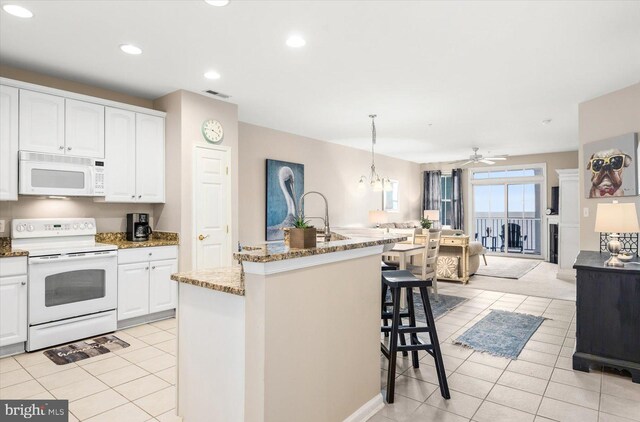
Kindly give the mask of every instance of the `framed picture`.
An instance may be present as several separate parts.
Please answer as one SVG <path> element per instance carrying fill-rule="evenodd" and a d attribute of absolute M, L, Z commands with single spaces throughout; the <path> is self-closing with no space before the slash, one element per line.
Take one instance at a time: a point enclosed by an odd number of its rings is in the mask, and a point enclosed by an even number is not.
<path fill-rule="evenodd" d="M 638 157 L 638 133 L 629 133 L 619 136 L 590 143 L 584 145 L 585 175 L 585 191 L 587 198 L 633 196 L 638 195 L 639 174 Z"/>
<path fill-rule="evenodd" d="M 301 196 L 304 192 L 304 165 L 301 164 L 268 159 L 266 161 L 266 241 L 283 240 L 284 236 L 283 228 L 288 227 L 293 227 L 296 216 L 298 212 L 298 203 Z"/>

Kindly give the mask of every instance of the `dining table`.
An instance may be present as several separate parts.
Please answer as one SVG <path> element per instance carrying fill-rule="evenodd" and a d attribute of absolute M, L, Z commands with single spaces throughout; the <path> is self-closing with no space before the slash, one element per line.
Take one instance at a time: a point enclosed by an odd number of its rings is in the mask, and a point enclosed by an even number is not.
<path fill-rule="evenodd" d="M 398 259 L 398 270 L 406 270 L 407 261 L 410 261 L 413 256 L 419 256 L 423 255 L 425 248 L 425 244 L 401 243 L 397 243 L 389 250 L 384 252 L 383 255 L 389 257 Z"/>
<path fill-rule="evenodd" d="M 390 250 L 383 252 L 382 256 L 387 257 L 396 258 L 398 261 L 398 270 L 406 270 L 407 266 L 407 261 L 411 262 L 411 258 L 415 256 L 421 256 L 425 253 L 425 244 L 404 243 L 395 243 L 393 247 Z M 400 302 L 401 309 L 407 306 L 405 295 L 401 295 Z"/>

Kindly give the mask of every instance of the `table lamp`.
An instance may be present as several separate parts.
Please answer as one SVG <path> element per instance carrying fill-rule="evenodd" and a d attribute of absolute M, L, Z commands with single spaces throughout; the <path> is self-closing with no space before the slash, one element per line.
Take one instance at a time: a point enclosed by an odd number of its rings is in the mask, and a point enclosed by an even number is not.
<path fill-rule="evenodd" d="M 597 204 L 595 231 L 600 232 L 609 233 L 609 240 L 607 247 L 610 253 L 610 258 L 604 264 L 605 266 L 618 267 L 624 267 L 624 263 L 619 260 L 618 255 L 621 249 L 621 244 L 619 240 L 619 233 L 636 233 L 640 232 L 635 203 L 619 203 L 615 201 L 612 203 L 601 203 Z"/>
<path fill-rule="evenodd" d="M 424 210 L 423 213 L 423 218 L 432 222 L 438 221 L 440 217 L 440 213 L 439 210 Z"/>
<path fill-rule="evenodd" d="M 377 227 L 381 226 L 380 225 L 388 222 L 388 213 L 384 211 L 378 210 L 371 210 L 373 211 L 369 211 L 369 222 L 373 224 Z"/>

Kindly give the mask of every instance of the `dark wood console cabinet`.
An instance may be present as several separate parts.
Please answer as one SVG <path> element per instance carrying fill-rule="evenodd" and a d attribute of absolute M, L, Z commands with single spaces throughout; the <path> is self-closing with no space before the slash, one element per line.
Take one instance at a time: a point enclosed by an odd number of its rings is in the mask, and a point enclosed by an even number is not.
<path fill-rule="evenodd" d="M 628 264 L 623 268 L 604 267 L 603 263 L 609 255 L 588 251 L 581 251 L 576 260 L 574 267 L 577 271 L 577 284 L 576 345 L 573 357 L 573 369 L 588 372 L 591 365 L 608 367 L 631 372 L 633 383 L 640 383 L 640 265 Z M 636 257 L 633 262 L 639 262 Z"/>

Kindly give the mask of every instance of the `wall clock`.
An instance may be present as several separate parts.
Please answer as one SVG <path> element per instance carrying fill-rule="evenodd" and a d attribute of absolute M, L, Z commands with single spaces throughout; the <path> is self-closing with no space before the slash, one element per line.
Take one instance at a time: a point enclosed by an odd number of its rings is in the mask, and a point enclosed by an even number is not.
<path fill-rule="evenodd" d="M 202 125 L 202 133 L 206 141 L 211 143 L 218 144 L 222 142 L 224 134 L 223 128 L 221 123 L 214 119 L 209 119 L 204 121 Z"/>

